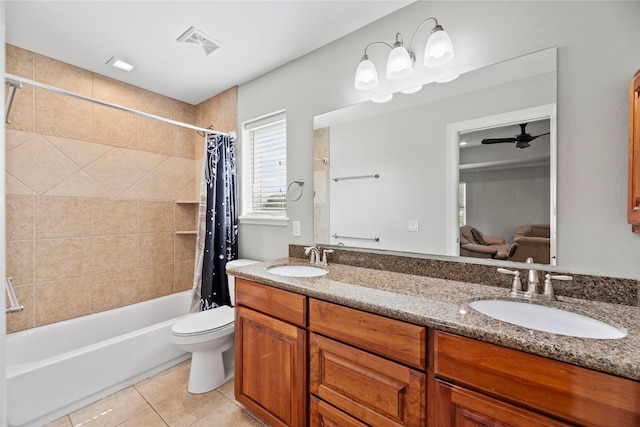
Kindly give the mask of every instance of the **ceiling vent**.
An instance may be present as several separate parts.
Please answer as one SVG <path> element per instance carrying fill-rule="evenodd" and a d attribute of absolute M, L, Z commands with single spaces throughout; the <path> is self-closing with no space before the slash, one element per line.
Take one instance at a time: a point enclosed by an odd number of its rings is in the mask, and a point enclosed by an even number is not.
<path fill-rule="evenodd" d="M 179 37 L 177 39 L 178 42 L 182 43 L 190 48 L 207 56 L 217 50 L 222 44 L 198 29 L 192 26 Z"/>

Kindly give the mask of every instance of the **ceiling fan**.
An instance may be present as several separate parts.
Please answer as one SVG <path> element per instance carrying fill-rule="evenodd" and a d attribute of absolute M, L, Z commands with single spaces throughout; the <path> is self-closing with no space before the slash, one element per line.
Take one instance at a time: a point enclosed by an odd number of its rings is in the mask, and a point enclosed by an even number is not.
<path fill-rule="evenodd" d="M 521 133 L 515 137 L 503 138 L 492 138 L 484 139 L 480 142 L 483 144 L 510 143 L 514 142 L 517 144 L 515 146 L 522 149 L 530 146 L 529 142 L 530 142 L 541 136 L 550 134 L 550 132 L 544 133 L 539 135 L 533 136 L 525 131 L 527 123 L 519 125 L 521 129 Z"/>

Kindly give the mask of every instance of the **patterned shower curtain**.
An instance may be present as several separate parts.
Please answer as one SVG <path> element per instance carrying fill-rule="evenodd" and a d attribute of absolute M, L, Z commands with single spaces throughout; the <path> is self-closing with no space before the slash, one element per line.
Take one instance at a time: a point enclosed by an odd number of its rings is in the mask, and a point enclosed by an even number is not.
<path fill-rule="evenodd" d="M 238 228 L 235 147 L 236 134 L 227 135 L 208 134 L 204 150 L 198 219 L 198 227 L 191 312 L 195 312 L 230 304 L 229 289 L 225 270 L 227 261 L 237 259 L 238 246 L 237 241 Z"/>

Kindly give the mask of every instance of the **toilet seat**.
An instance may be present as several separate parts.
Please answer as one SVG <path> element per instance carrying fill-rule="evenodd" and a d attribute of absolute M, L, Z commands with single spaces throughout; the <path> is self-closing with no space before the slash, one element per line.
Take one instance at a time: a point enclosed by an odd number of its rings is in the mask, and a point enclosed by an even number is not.
<path fill-rule="evenodd" d="M 233 324 L 235 320 L 235 309 L 229 306 L 222 306 L 192 314 L 174 324 L 171 329 L 174 336 L 195 336 L 209 333 L 229 326 Z"/>

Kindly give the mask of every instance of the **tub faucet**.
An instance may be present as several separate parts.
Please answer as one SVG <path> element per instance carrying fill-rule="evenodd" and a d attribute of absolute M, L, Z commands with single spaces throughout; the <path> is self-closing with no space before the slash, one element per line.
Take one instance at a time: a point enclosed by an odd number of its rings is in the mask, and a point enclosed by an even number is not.
<path fill-rule="evenodd" d="M 305 255 L 310 255 L 310 264 L 316 264 L 320 263 L 320 256 L 318 248 L 314 246 L 309 246 L 311 247 L 305 247 Z"/>

